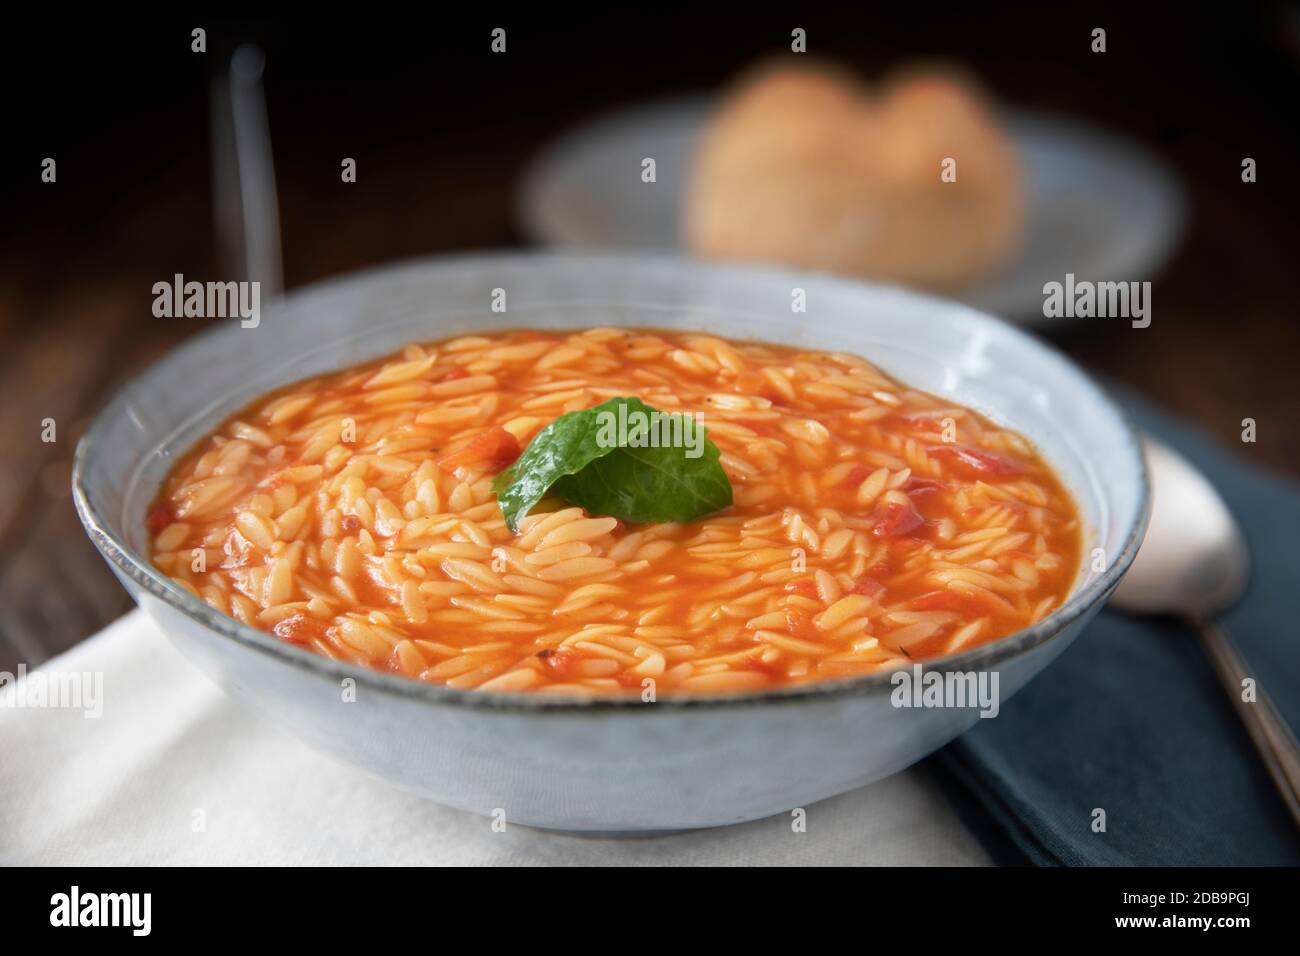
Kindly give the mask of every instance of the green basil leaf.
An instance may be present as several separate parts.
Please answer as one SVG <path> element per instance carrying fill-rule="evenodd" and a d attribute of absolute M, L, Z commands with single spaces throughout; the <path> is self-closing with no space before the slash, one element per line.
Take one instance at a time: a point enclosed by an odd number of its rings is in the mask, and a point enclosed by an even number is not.
<path fill-rule="evenodd" d="M 732 488 L 719 463 L 719 451 L 716 445 L 706 440 L 704 454 L 694 459 L 685 458 L 682 448 L 621 448 L 609 455 L 594 461 L 577 473 L 560 479 L 555 486 L 556 493 L 569 502 L 580 505 L 590 513 L 613 516 L 632 523 L 687 521 L 728 507 L 732 502 Z"/>
<path fill-rule="evenodd" d="M 688 448 L 679 446 L 652 447 L 657 438 L 646 422 L 658 420 L 661 436 L 682 435 L 687 427 L 698 428 L 693 420 L 673 421 L 684 417 L 660 412 L 636 398 L 613 398 L 595 407 L 559 417 L 537 434 L 517 461 L 494 481 L 493 488 L 508 526 L 512 529 L 550 491 L 593 514 L 609 515 L 633 523 L 687 521 L 729 506 L 732 502 L 732 488 L 719 462 L 719 451 L 703 428 L 698 436 L 698 457 L 688 457 Z M 620 425 L 610 429 L 610 414 Z"/>

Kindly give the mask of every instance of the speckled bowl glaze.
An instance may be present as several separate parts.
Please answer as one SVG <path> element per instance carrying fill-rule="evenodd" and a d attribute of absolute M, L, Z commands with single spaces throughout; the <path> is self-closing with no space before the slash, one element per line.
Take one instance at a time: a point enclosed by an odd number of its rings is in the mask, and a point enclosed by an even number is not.
<path fill-rule="evenodd" d="M 189 659 L 234 697 L 246 701 L 314 747 L 444 804 L 529 825 L 575 831 L 638 832 L 731 824 L 782 812 L 864 785 L 906 767 L 970 728 L 979 717 L 974 709 L 905 709 L 892 706 L 889 674 L 743 695 L 635 700 L 573 700 L 460 691 L 366 670 L 310 654 L 221 615 L 175 585 L 146 561 L 145 510 L 173 462 L 223 418 L 273 387 L 382 356 L 408 343 L 494 328 L 619 326 L 680 328 L 860 354 L 908 383 L 972 407 L 1034 439 L 1076 497 L 1086 523 L 1085 554 L 1100 547 L 1106 570 L 1094 573 L 1088 560 L 1064 606 L 1037 625 L 977 649 L 927 664 L 938 671 L 997 671 L 1003 702 L 1052 661 L 1081 631 L 1129 566 L 1145 526 L 1149 495 L 1144 463 L 1134 433 L 1112 403 L 1070 362 L 1026 334 L 966 307 L 894 288 L 772 269 L 708 265 L 672 259 L 568 255 L 472 255 L 399 264 L 307 287 L 267 309 L 258 328 L 240 328 L 238 319 L 189 341 L 131 382 L 103 411 L 78 447 L 74 477 L 75 503 L 88 533 L 132 596 Z M 506 290 L 506 312 L 490 309 L 497 289 Z M 806 313 L 792 310 L 796 290 L 804 290 Z"/>

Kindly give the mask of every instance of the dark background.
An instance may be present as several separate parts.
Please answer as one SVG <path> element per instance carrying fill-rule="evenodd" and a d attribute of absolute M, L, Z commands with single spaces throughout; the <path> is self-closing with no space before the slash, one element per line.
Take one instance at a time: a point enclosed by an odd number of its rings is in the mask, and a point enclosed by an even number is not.
<path fill-rule="evenodd" d="M 518 176 L 536 150 L 575 122 L 628 103 L 716 87 L 756 58 L 788 49 L 791 28 L 806 28 L 810 52 L 847 59 L 870 77 L 917 56 L 953 58 L 971 67 L 1003 101 L 1076 115 L 1123 133 L 1157 151 L 1184 178 L 1191 218 L 1184 243 L 1154 284 L 1154 325 L 1137 335 L 1123 321 L 1084 322 L 1049 337 L 1087 367 L 1152 398 L 1263 464 L 1300 475 L 1300 338 L 1296 227 L 1300 203 L 1297 115 L 1300 19 L 1293 7 L 1240 5 L 1204 12 L 1192 5 L 1064 9 L 1001 7 L 952 9 L 912 3 L 874 12 L 713 15 L 630 5 L 626 14 L 424 15 L 366 5 L 275 19 L 182 14 L 9 13 L 2 66 L 6 170 L 0 182 L 0 623 L 0 670 L 38 662 L 96 631 L 130 604 L 76 524 L 68 489 L 72 449 L 87 421 L 124 379 L 207 322 L 151 317 L 152 284 L 177 272 L 199 279 L 220 277 L 211 212 L 209 82 L 238 41 L 257 40 L 265 49 L 287 287 L 394 258 L 522 243 L 512 209 Z M 507 55 L 489 53 L 489 32 L 496 25 L 508 29 Z M 358 183 L 342 184 L 338 166 L 345 155 L 358 159 Z M 58 160 L 58 183 L 40 183 L 40 162 L 47 155 Z M 1258 160 L 1259 182 L 1242 184 L 1239 166 L 1246 155 Z M 190 53 L 190 29 L 208 29 L 208 53 Z M 1258 443 L 1239 444 L 1244 417 L 1258 420 Z M 1108 52 L 1090 53 L 1090 31 L 1107 28 Z M 57 443 L 40 443 L 43 418 L 58 421 Z"/>

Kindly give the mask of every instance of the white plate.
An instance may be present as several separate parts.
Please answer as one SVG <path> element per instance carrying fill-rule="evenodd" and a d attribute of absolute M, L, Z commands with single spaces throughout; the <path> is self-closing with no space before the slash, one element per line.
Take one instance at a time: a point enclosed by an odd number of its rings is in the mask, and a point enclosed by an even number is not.
<path fill-rule="evenodd" d="M 1079 279 L 1123 281 L 1149 280 L 1169 256 L 1182 230 L 1185 203 L 1175 175 L 1161 161 L 1138 147 L 1089 126 L 1042 114 L 1015 112 L 1009 121 L 1029 172 L 1030 216 L 1028 235 L 1019 258 L 998 275 L 959 292 L 955 297 L 977 308 L 1029 324 L 1042 325 L 1063 321 L 1042 316 L 1043 284 L 1072 273 Z M 529 236 L 545 244 L 590 249 L 680 252 L 680 210 L 692 149 L 715 101 L 710 97 L 693 97 L 634 108 L 581 127 L 551 146 L 528 167 L 519 198 L 520 217 Z M 657 181 L 651 185 L 641 182 L 641 160 L 655 158 Z"/>

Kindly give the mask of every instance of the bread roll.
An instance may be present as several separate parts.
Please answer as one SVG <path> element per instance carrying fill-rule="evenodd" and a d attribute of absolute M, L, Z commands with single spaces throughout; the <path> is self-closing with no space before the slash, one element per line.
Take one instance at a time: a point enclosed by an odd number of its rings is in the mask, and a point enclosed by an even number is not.
<path fill-rule="evenodd" d="M 709 258 L 764 261 L 940 288 L 964 284 L 995 271 L 1017 251 L 1025 221 L 1023 176 L 1014 145 L 970 82 L 936 69 L 910 71 L 887 80 L 876 93 L 841 68 L 817 63 L 767 67 L 743 80 L 726 99 L 706 131 L 696 156 L 686 204 L 685 239 L 690 251 Z M 945 159 L 956 160 L 955 182 L 941 179 Z"/>

